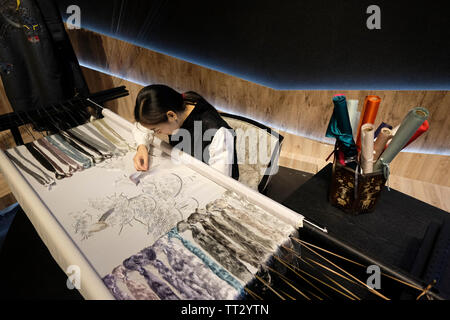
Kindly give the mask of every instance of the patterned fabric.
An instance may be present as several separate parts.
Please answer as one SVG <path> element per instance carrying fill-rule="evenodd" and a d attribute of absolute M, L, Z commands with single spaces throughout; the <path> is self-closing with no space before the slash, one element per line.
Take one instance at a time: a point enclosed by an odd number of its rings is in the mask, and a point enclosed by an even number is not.
<path fill-rule="evenodd" d="M 245 296 L 244 286 L 253 282 L 256 273 L 264 273 L 266 263 L 270 257 L 295 229 L 253 205 L 244 198 L 232 192 L 226 191 L 221 198 L 207 204 L 204 209 L 197 209 L 185 220 L 178 222 L 177 226 L 157 240 L 153 245 L 146 248 L 124 261 L 123 265 L 130 271 L 135 270 L 142 276 L 141 283 L 147 282 L 149 287 L 162 299 L 168 299 L 176 297 L 182 299 L 238 299 Z M 117 295 L 117 287 L 108 282 L 107 286 Z M 108 280 L 112 277 L 108 274 L 104 279 Z M 120 298 L 126 297 L 122 292 Z"/>
<path fill-rule="evenodd" d="M 258 190 L 258 186 L 262 179 L 266 171 L 267 167 L 275 148 L 278 139 L 267 131 L 247 122 L 241 120 L 223 116 L 227 123 L 233 128 L 236 133 L 236 145 L 237 157 L 239 165 L 239 182 L 240 182 L 253 189 Z M 252 155 L 257 155 L 259 158 L 260 143 L 267 145 L 267 150 L 263 149 L 266 153 L 265 155 L 263 151 L 263 158 L 252 159 Z"/>

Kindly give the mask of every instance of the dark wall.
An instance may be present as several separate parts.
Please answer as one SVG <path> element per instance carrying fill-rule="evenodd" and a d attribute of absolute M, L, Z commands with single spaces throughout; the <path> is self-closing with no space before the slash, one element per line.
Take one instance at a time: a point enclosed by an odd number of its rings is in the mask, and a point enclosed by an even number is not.
<path fill-rule="evenodd" d="M 450 86 L 450 26 L 449 11 L 443 6 L 447 1 L 423 1 L 418 4 L 401 0 L 381 1 L 349 0 L 333 1 L 316 0 L 274 1 L 205 1 L 91 0 L 58 0 L 63 17 L 67 17 L 65 10 L 69 4 L 80 5 L 82 27 L 122 39 L 138 45 L 277 89 L 423 89 L 448 90 Z M 366 7 L 375 3 L 381 7 L 381 30 L 368 30 L 366 26 Z"/>

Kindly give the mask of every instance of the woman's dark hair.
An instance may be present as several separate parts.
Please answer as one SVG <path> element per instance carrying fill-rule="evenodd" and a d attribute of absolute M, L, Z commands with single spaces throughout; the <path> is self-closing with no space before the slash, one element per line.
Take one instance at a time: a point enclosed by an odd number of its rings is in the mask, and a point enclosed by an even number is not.
<path fill-rule="evenodd" d="M 141 89 L 136 99 L 136 103 L 134 111 L 135 119 L 138 122 L 149 124 L 154 124 L 164 122 L 168 120 L 166 113 L 171 110 L 178 113 L 185 110 L 184 100 L 182 95 L 170 87 L 163 85 L 157 84 L 147 86 Z"/>
<path fill-rule="evenodd" d="M 209 104 L 203 97 L 192 91 L 187 92 L 183 94 L 178 93 L 177 91 L 165 85 L 159 84 L 147 86 L 141 89 L 136 99 L 136 103 L 134 111 L 135 121 L 151 125 L 167 121 L 168 120 L 167 113 L 169 111 L 173 111 L 177 113 L 183 112 L 186 108 L 187 104 Z"/>

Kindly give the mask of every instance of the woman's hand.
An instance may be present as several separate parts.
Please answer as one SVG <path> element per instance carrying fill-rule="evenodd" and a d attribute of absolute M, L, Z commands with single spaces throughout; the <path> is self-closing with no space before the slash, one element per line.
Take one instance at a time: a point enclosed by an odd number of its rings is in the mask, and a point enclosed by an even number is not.
<path fill-rule="evenodd" d="M 148 151 L 145 145 L 139 145 L 137 149 L 137 152 L 133 159 L 136 170 L 141 171 L 147 171 L 148 169 L 148 164 L 149 156 Z"/>

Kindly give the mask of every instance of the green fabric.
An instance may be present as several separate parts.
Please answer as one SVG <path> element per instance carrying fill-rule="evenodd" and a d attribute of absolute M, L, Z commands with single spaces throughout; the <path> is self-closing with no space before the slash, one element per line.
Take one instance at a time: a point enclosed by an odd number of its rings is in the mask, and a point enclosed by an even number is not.
<path fill-rule="evenodd" d="M 374 172 L 382 169 L 386 170 L 386 169 L 395 157 L 404 147 L 410 139 L 418 129 L 429 116 L 429 112 L 427 109 L 420 107 L 416 107 L 410 110 L 402 122 L 399 128 L 386 149 L 381 155 L 379 159 L 375 164 L 374 168 Z"/>
<path fill-rule="evenodd" d="M 334 96 L 333 98 L 334 108 L 333 113 L 331 118 L 326 132 L 326 137 L 337 138 L 337 144 L 343 152 L 346 159 L 357 155 L 356 145 L 353 138 L 353 134 L 348 112 L 346 100 L 345 96 Z"/>

